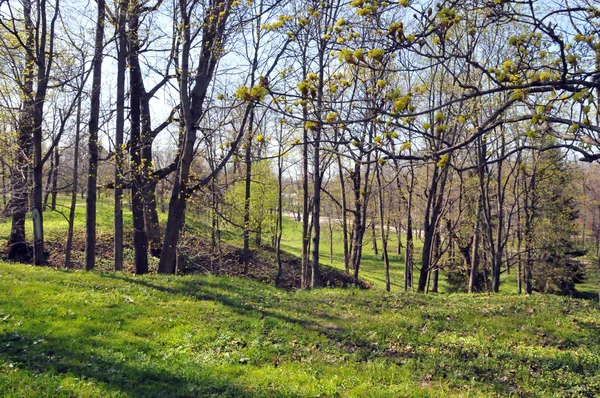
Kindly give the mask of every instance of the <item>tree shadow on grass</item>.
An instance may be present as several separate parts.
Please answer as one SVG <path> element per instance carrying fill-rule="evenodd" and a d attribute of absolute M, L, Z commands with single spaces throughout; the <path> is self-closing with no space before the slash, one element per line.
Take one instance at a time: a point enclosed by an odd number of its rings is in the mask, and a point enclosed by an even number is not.
<path fill-rule="evenodd" d="M 262 318 L 267 317 L 271 317 L 283 321 L 303 326 L 309 326 L 313 324 L 310 320 L 297 317 L 293 317 L 267 309 L 264 303 L 255 302 L 251 297 L 246 296 L 248 291 L 226 284 L 213 283 L 204 281 L 200 282 L 195 281 L 183 280 L 177 281 L 170 286 L 162 286 L 140 278 L 130 278 L 115 274 L 105 274 L 104 277 L 120 280 L 127 283 L 133 283 L 165 293 L 180 297 L 182 296 L 191 298 L 200 301 L 212 301 L 217 302 L 232 310 L 239 315 L 248 316 L 255 314 Z M 286 312 L 291 311 L 308 316 L 304 311 L 297 307 L 291 308 L 287 305 L 280 304 L 280 308 Z M 247 299 L 245 303 L 235 299 L 234 296 L 241 297 Z M 218 292 L 219 289 L 227 290 L 228 295 Z"/>
<path fill-rule="evenodd" d="M 130 278 L 116 274 L 106 275 L 106 277 L 120 280 L 164 293 L 171 299 L 189 298 L 190 300 L 207 301 L 218 303 L 239 316 L 257 319 L 270 318 L 300 326 L 303 332 L 317 334 L 326 338 L 330 349 L 337 353 L 351 354 L 350 361 L 356 363 L 365 363 L 383 359 L 390 365 L 403 366 L 407 364 L 418 369 L 415 376 L 418 380 L 418 374 L 431 374 L 435 378 L 444 378 L 448 370 L 431 366 L 440 360 L 437 356 L 444 351 L 450 362 L 465 358 L 465 349 L 460 342 L 450 347 L 439 347 L 432 341 L 426 342 L 419 338 L 421 326 L 428 324 L 432 329 L 437 323 L 442 331 L 446 320 L 445 316 L 424 319 L 422 324 L 415 324 L 407 334 L 413 336 L 405 342 L 391 345 L 375 344 L 360 333 L 369 329 L 354 329 L 348 321 L 337 316 L 328 310 L 329 306 L 327 298 L 315 301 L 314 297 L 301 295 L 280 300 L 274 294 L 223 279 L 201 281 L 182 278 L 172 281 L 166 286 L 147 278 Z M 510 394 L 511 384 L 503 381 L 497 376 L 497 369 L 489 367 L 483 357 L 483 353 L 475 352 L 472 359 L 473 367 L 464 366 L 459 369 L 462 373 L 486 387 L 486 391 L 494 391 L 499 394 Z M 535 374 L 537 367 L 557 376 L 571 368 L 587 377 L 593 373 L 594 364 L 572 357 L 554 357 L 551 351 L 536 356 L 530 372 Z M 378 310 L 368 296 L 353 298 L 344 304 L 365 309 L 371 307 L 373 311 Z M 531 359 L 526 350 L 521 354 L 514 354 L 508 358 L 515 366 L 530 366 Z M 558 346 L 558 339 L 548 335 L 547 342 L 550 346 Z M 568 341 L 563 343 L 563 349 L 569 350 L 573 348 L 566 345 Z M 412 297 L 409 305 L 417 305 Z M 303 300 L 310 298 L 312 306 Z M 592 331 L 592 325 L 581 325 L 587 327 Z M 422 349 L 421 344 L 432 349 Z M 520 384 L 524 380 L 516 378 Z M 417 364 L 425 364 L 421 368 Z M 246 392 L 242 391 L 240 397 Z"/>
<path fill-rule="evenodd" d="M 123 282 L 136 284 L 178 297 L 189 297 L 195 300 L 218 302 L 241 317 L 270 318 L 300 326 L 306 333 L 316 333 L 325 337 L 343 352 L 348 353 L 356 353 L 357 360 L 361 362 L 384 357 L 395 357 L 397 353 L 392 353 L 375 347 L 365 339 L 352 332 L 351 327 L 347 322 L 339 317 L 314 307 L 305 305 L 301 302 L 293 304 L 289 301 L 267 302 L 263 301 L 262 297 L 251 295 L 251 290 L 240 288 L 232 284 L 206 281 L 196 281 L 181 279 L 176 281 L 169 286 L 163 286 L 141 278 L 130 278 L 115 274 L 104 274 L 108 278 L 122 280 Z M 358 307 L 368 307 L 372 302 L 365 298 L 354 298 L 354 304 Z M 290 316 L 285 313 L 292 313 L 297 316 Z M 227 294 L 218 291 L 223 289 Z M 242 298 L 243 302 L 237 298 Z"/>
<path fill-rule="evenodd" d="M 51 377 L 62 376 L 72 376 L 82 379 L 92 380 L 99 385 L 103 385 L 106 390 L 132 397 L 193 397 L 208 396 L 231 397 L 257 397 L 261 396 L 282 397 L 293 397 L 297 396 L 276 391 L 250 391 L 239 384 L 230 376 L 219 374 L 213 369 L 195 367 L 193 376 L 184 376 L 176 374 L 177 369 L 151 368 L 152 362 L 147 366 L 134 366 L 120 358 L 112 358 L 101 357 L 90 348 L 92 344 L 86 337 L 76 341 L 71 338 L 30 336 L 25 332 L 0 332 L 0 360 L 14 364 L 20 369 L 37 374 Z M 164 361 L 159 363 L 164 366 Z"/>
<path fill-rule="evenodd" d="M 598 292 L 588 291 L 583 291 L 575 290 L 575 291 L 572 295 L 573 298 L 583 299 L 598 302 L 599 298 L 599 294 Z"/>

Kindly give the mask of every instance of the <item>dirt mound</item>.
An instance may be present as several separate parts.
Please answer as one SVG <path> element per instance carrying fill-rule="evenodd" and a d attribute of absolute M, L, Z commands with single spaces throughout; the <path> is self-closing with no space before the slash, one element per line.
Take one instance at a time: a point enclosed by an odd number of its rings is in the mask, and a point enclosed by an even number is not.
<path fill-rule="evenodd" d="M 277 267 L 275 251 L 270 247 L 263 247 L 251 250 L 248 267 L 248 275 L 244 274 L 244 256 L 243 249 L 233 246 L 223 244 L 214 251 L 207 242 L 199 238 L 189 238 L 182 247 L 182 256 L 180 260 L 180 270 L 182 274 L 209 273 L 216 275 L 243 276 L 269 284 L 274 284 L 277 273 Z M 297 257 L 283 251 L 281 257 L 282 263 L 282 275 L 278 286 L 285 289 L 301 288 L 301 260 Z M 320 265 L 322 287 L 349 287 L 354 285 L 353 278 L 342 271 L 329 266 Z M 359 280 L 359 287 L 366 289 L 372 287 L 365 282 Z"/>
<path fill-rule="evenodd" d="M 261 247 L 251 251 L 248 267 L 248 274 L 244 274 L 244 254 L 242 249 L 233 245 L 222 244 L 214 250 L 211 246 L 210 241 L 202 238 L 185 236 L 180 243 L 179 274 L 186 274 L 210 273 L 214 275 L 247 277 L 268 284 L 274 284 L 277 273 L 277 266 L 275 250 L 270 247 Z M 284 251 L 281 256 L 282 262 L 282 273 L 279 286 L 284 289 L 296 289 L 301 287 L 301 259 Z M 96 269 L 100 271 L 112 271 L 114 266 L 113 257 L 113 234 L 103 234 L 99 233 L 96 242 Z M 349 287 L 354 285 L 353 278 L 340 270 L 326 265 L 320 265 L 322 287 Z M 48 266 L 56 268 L 63 268 L 65 263 L 65 249 L 66 243 L 57 237 L 57 239 L 47 239 L 46 248 L 48 252 Z M 72 262 L 69 268 L 80 269 L 84 268 L 85 254 L 85 234 L 78 230 L 73 239 Z M 124 249 L 124 271 L 135 273 L 133 249 L 130 244 L 126 243 Z M 150 272 L 155 272 L 158 260 L 149 256 L 150 264 Z M 370 284 L 359 280 L 359 287 L 365 289 L 371 288 Z M 6 257 L 6 253 L 0 253 L 0 258 Z"/>

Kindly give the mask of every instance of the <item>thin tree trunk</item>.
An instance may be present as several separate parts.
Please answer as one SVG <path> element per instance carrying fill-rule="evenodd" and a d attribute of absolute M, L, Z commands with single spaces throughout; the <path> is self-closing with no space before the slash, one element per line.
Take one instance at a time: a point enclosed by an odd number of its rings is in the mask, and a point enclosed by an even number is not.
<path fill-rule="evenodd" d="M 157 181 L 148 177 L 150 172 L 147 168 L 147 159 L 152 159 L 151 158 L 151 153 L 148 158 L 148 146 L 142 152 L 143 161 L 145 165 L 146 169 L 143 174 L 145 181 L 143 189 L 144 215 L 144 219 L 147 237 L 151 255 L 154 257 L 159 258 L 161 249 L 160 245 L 161 239 L 160 228 L 156 202 L 156 189 Z"/>
<path fill-rule="evenodd" d="M 409 288 L 413 288 L 413 274 L 414 252 L 412 221 L 412 203 L 413 199 L 414 177 L 414 171 L 412 161 L 410 167 L 411 179 L 409 186 L 409 191 L 407 207 L 407 218 L 406 239 L 405 262 L 405 272 L 404 291 L 407 292 Z M 399 187 L 399 180 L 398 185 Z"/>
<path fill-rule="evenodd" d="M 303 166 L 302 187 L 303 196 L 302 211 L 302 249 L 301 284 L 303 288 L 307 288 L 310 286 L 309 265 L 309 246 L 310 242 L 309 233 L 309 213 L 310 209 L 309 196 L 309 181 L 308 158 L 308 138 L 307 129 L 303 128 L 303 141 L 302 162 Z"/>
<path fill-rule="evenodd" d="M 313 226 L 312 249 L 311 276 L 311 287 L 314 288 L 320 286 L 319 256 L 320 254 L 320 225 L 321 203 L 321 190 L 320 149 L 320 131 L 321 127 L 319 127 L 315 140 L 313 167 L 314 176 L 313 185 L 313 197 L 312 220 Z"/>
<path fill-rule="evenodd" d="M 526 257 L 524 269 L 524 274 L 525 290 L 526 294 L 531 294 L 533 291 L 533 287 L 532 274 L 534 257 L 533 259 L 533 228 L 532 221 L 533 217 L 531 213 L 533 212 L 533 205 L 531 204 L 532 200 L 529 196 L 533 193 L 528 191 L 525 198 L 525 243 Z M 532 182 L 535 177 L 535 172 L 532 178 Z M 533 182 L 530 187 L 534 185 Z"/>
<path fill-rule="evenodd" d="M 396 220 L 395 220 L 394 224 L 395 226 L 396 240 L 397 238 L 396 247 L 396 253 L 397 255 L 401 255 L 402 243 L 401 238 L 402 240 L 401 229 L 401 224 L 399 220 L 400 219 Z"/>
<path fill-rule="evenodd" d="M 72 265 L 71 255 L 74 230 L 74 224 L 76 207 L 77 197 L 78 179 L 79 157 L 80 135 L 81 127 L 82 97 L 81 94 L 77 100 L 76 129 L 75 134 L 74 153 L 72 183 L 71 199 L 67 240 L 65 252 L 65 262 L 64 266 L 67 268 Z"/>
<path fill-rule="evenodd" d="M 51 160 L 46 183 L 44 198 L 43 203 L 43 211 L 47 211 L 48 202 L 50 195 L 51 187 L 52 183 L 52 179 L 54 172 L 54 156 L 52 156 L 50 160 Z"/>
<path fill-rule="evenodd" d="M 6 164 L 5 162 L 1 162 L 2 168 L 1 175 L 2 173 L 2 190 L 3 206 L 6 207 L 7 203 L 7 193 L 8 187 L 7 189 L 6 174 Z"/>
<path fill-rule="evenodd" d="M 350 267 L 349 254 L 348 237 L 347 212 L 345 185 L 341 160 L 341 156 L 338 156 L 337 159 L 341 192 L 342 218 L 343 247 L 344 253 L 344 264 L 345 272 L 348 276 L 350 273 Z"/>
<path fill-rule="evenodd" d="M 58 174 L 60 163 L 60 155 L 58 147 L 56 147 L 54 153 L 54 166 L 52 182 L 51 187 L 51 211 L 55 211 L 56 209 L 57 198 L 58 190 Z"/>
<path fill-rule="evenodd" d="M 115 168 L 114 205 L 114 267 L 115 271 L 120 271 L 123 267 L 123 210 L 122 206 L 123 188 L 123 168 L 124 164 L 123 155 L 124 126 L 125 122 L 125 79 L 127 59 L 127 40 L 126 29 L 127 11 L 129 7 L 129 0 L 119 0 L 118 26 L 117 83 L 116 114 L 115 139 Z"/>
<path fill-rule="evenodd" d="M 354 283 L 358 287 L 359 277 L 359 273 L 362 256 L 363 241 L 367 226 L 366 222 L 368 205 L 368 201 L 370 197 L 371 163 L 370 162 L 371 156 L 369 152 L 367 156 L 367 162 L 366 170 L 364 174 L 364 184 L 361 175 L 362 168 L 359 162 L 355 164 L 355 171 L 352 176 L 354 187 L 355 208 L 354 213 L 355 216 L 352 237 L 351 263 L 354 271 Z M 369 142 L 372 143 L 373 137 L 372 126 L 369 130 Z"/>
<path fill-rule="evenodd" d="M 276 239 L 275 244 L 276 252 L 277 272 L 275 280 L 275 285 L 279 287 L 283 272 L 283 268 L 281 256 L 281 243 L 283 231 L 283 197 L 282 193 L 283 189 L 283 157 L 279 156 L 277 159 L 278 170 L 277 168 L 278 190 L 277 226 L 276 233 Z M 279 140 L 279 153 L 281 153 L 283 149 L 283 124 L 280 125 Z"/>
<path fill-rule="evenodd" d="M 48 31 L 47 11 L 48 7 L 45 0 L 37 3 L 39 19 L 36 28 L 36 46 L 37 84 L 33 109 L 33 121 L 34 125 L 33 134 L 33 205 L 32 213 L 34 238 L 33 246 L 34 264 L 39 265 L 46 264 L 47 260 L 44 248 L 43 209 L 43 167 L 46 160 L 42 155 L 44 107 L 48 85 L 49 75 L 53 62 L 54 27 L 58 14 L 58 0 L 55 4 L 54 9 L 55 14 Z"/>
<path fill-rule="evenodd" d="M 354 173 L 352 174 L 354 199 L 355 204 L 351 246 L 351 261 L 355 286 L 358 286 L 358 280 L 360 264 L 360 260 L 362 255 L 362 242 L 364 233 L 363 218 L 362 216 L 363 212 L 363 203 L 364 197 L 361 193 L 361 167 L 360 163 L 356 163 Z"/>
<path fill-rule="evenodd" d="M 380 230 L 382 239 L 382 251 L 385 268 L 386 287 L 386 291 L 390 292 L 391 287 L 390 278 L 390 267 L 387 248 L 387 237 L 384 230 L 384 207 L 383 192 L 381 180 L 381 173 L 379 167 L 376 170 L 376 174 L 378 187 L 379 205 Z"/>
<path fill-rule="evenodd" d="M 476 216 L 472 240 L 471 268 L 470 270 L 468 290 L 469 293 L 474 293 L 480 290 L 480 286 L 478 284 L 478 280 L 477 276 L 479 271 L 479 261 L 480 263 L 479 249 L 481 238 L 480 221 L 481 223 L 481 199 L 482 201 L 481 194 L 477 203 L 476 212 Z"/>
<path fill-rule="evenodd" d="M 47 175 L 46 183 L 44 191 L 43 203 L 42 208 L 44 212 L 47 211 L 48 203 L 49 197 L 50 199 L 50 194 L 54 169 L 54 156 L 52 156 L 50 160 L 50 166 Z"/>
<path fill-rule="evenodd" d="M 424 244 L 422 254 L 422 263 L 419 280 L 418 291 L 424 293 L 429 277 L 432 260 L 432 250 L 434 247 L 435 234 L 437 229 L 438 220 L 440 215 L 445 186 L 447 179 L 448 171 L 446 167 L 441 168 L 435 165 L 429 193 L 427 206 L 425 211 L 424 230 Z"/>
<path fill-rule="evenodd" d="M 252 171 L 252 154 L 251 150 L 252 146 L 252 141 L 254 122 L 254 110 L 251 110 L 249 121 L 249 126 L 246 143 L 245 154 L 245 163 L 246 167 L 245 172 L 245 185 L 244 208 L 243 252 L 244 254 L 243 258 L 244 264 L 244 274 L 248 274 L 249 270 L 250 254 L 249 239 L 250 241 L 250 210 Z"/>
<path fill-rule="evenodd" d="M 308 149 L 308 129 L 304 126 L 303 131 L 302 156 L 302 189 L 303 193 L 302 212 L 302 250 L 301 285 L 304 289 L 310 287 L 309 258 L 310 233 L 309 228 L 310 197 L 309 194 L 309 172 Z M 306 60 L 306 54 L 304 51 L 302 64 L 304 77 L 307 73 Z M 303 104 L 303 120 L 308 120 L 308 113 L 307 106 Z"/>
<path fill-rule="evenodd" d="M 441 240 L 439 231 L 440 230 L 436 231 L 434 244 L 435 260 L 436 264 L 433 270 L 432 275 L 433 280 L 431 292 L 434 293 L 438 293 L 439 273 L 439 267 L 441 247 Z"/>
<path fill-rule="evenodd" d="M 585 249 L 586 239 L 586 231 L 587 217 L 587 213 L 584 209 L 583 214 L 582 233 L 582 248 Z"/>
<path fill-rule="evenodd" d="M 522 282 L 523 278 L 522 271 L 522 256 L 521 252 L 522 248 L 522 238 L 520 230 L 521 229 L 521 225 L 519 225 L 519 231 L 517 232 L 518 236 L 517 241 L 517 280 L 518 294 L 522 294 Z"/>
<path fill-rule="evenodd" d="M 333 247 L 333 226 L 331 216 L 331 214 L 328 214 L 328 219 L 329 239 L 329 249 L 330 265 L 333 265 L 333 257 L 334 259 L 333 252 L 334 252 Z"/>
<path fill-rule="evenodd" d="M 96 208 L 97 194 L 96 190 L 98 161 L 98 141 L 99 119 L 102 70 L 105 11 L 105 0 L 97 0 L 98 13 L 95 40 L 95 54 L 93 62 L 93 84 L 91 98 L 88 151 L 88 169 L 87 188 L 86 211 L 86 257 L 85 266 L 86 270 L 93 270 L 95 266 L 96 254 Z"/>
<path fill-rule="evenodd" d="M 502 242 L 504 233 L 503 234 L 504 224 L 504 203 L 502 189 L 502 162 L 497 162 L 497 197 L 497 228 L 494 253 L 492 260 L 493 260 L 492 267 L 492 291 L 495 293 L 499 293 L 502 262 L 503 256 L 503 246 Z"/>
<path fill-rule="evenodd" d="M 375 220 L 373 219 L 371 223 L 372 246 L 373 253 L 377 256 L 379 254 L 377 242 L 376 229 L 375 224 Z"/>

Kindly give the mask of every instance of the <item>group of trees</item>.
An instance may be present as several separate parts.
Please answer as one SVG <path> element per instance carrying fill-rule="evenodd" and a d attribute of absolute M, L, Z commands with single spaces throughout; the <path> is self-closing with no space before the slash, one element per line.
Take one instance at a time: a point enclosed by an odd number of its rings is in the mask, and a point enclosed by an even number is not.
<path fill-rule="evenodd" d="M 237 226 L 243 233 L 245 270 L 249 267 L 251 236 L 260 245 L 263 233 L 270 233 L 279 258 L 284 207 L 297 212 L 302 224 L 302 286 L 320 285 L 319 260 L 325 215 L 342 230 L 345 270 L 358 281 L 363 250 L 369 236 L 379 240 L 389 290 L 389 234 L 396 234 L 397 252 L 405 242 L 405 289 L 437 290 L 439 270 L 464 283 L 469 291 L 499 291 L 501 274 L 516 268 L 519 290 L 569 291 L 581 272 L 567 258 L 575 250 L 572 243 L 580 168 L 574 165 L 574 155 L 587 163 L 599 160 L 600 11 L 593 1 L 418 1 L 383 2 L 376 0 L 331 1 L 229 0 L 100 0 L 86 4 L 67 0 L 0 0 L 1 152 L 2 186 L 8 191 L 4 213 L 13 217 L 8 257 L 18 261 L 31 261 L 24 217 L 30 209 L 34 219 L 33 263 L 46 263 L 43 228 L 44 192 L 69 191 L 72 195 L 66 262 L 70 262 L 74 213 L 82 173 L 88 177 L 84 190 L 87 204 L 85 269 L 95 268 L 97 186 L 114 188 L 114 258 L 116 270 L 123 268 L 123 191 L 131 192 L 136 273 L 148 273 L 148 254 L 159 258 L 159 273 L 175 273 L 187 208 L 197 205 L 211 215 L 213 250 L 217 250 L 221 224 Z M 159 225 L 156 201 L 169 193 L 166 225 Z M 97 174 L 104 163 L 114 177 L 100 185 Z M 423 241 L 421 256 L 415 256 L 415 239 Z M 87 167 L 79 161 L 86 152 Z"/>

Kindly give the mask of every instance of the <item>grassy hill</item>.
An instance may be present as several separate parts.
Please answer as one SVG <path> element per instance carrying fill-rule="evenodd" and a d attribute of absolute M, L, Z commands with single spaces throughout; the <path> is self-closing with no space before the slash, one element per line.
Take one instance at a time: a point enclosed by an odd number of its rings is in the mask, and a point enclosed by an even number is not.
<path fill-rule="evenodd" d="M 248 279 L 205 276 L 164 277 L 152 275 L 137 277 L 124 273 L 89 273 L 0 263 L 0 395 L 9 397 L 56 396 L 64 397 L 123 396 L 229 396 L 233 397 L 400 396 L 597 396 L 600 392 L 600 316 L 593 301 L 563 297 L 535 295 L 529 297 L 505 294 L 495 296 L 386 294 L 378 290 L 332 289 L 309 291 L 284 291 Z"/>
<path fill-rule="evenodd" d="M 402 294 L 403 255 L 391 255 L 392 295 L 384 292 L 383 262 L 374 254 L 366 237 L 361 277 L 374 287 L 370 290 L 332 288 L 309 291 L 281 290 L 261 282 L 272 280 L 274 256 L 270 250 L 257 247 L 251 268 L 254 280 L 228 276 L 193 275 L 172 277 L 106 272 L 112 270 L 112 205 L 110 199 L 102 199 L 98 208 L 98 273 L 0 263 L 0 396 L 14 397 L 35 396 L 67 397 L 120 396 L 192 397 L 199 396 L 259 397 L 418 396 L 600 396 L 600 315 L 597 305 L 598 275 L 591 271 L 585 283 L 578 286 L 579 298 L 535 295 L 529 297 L 516 295 L 515 273 L 505 274 L 501 295 L 434 294 L 430 295 Z M 45 217 L 46 238 L 54 266 L 61 266 L 67 223 L 61 212 L 46 212 Z M 283 240 L 287 267 L 298 266 L 302 225 L 286 219 Z M 324 228 L 321 263 L 343 269 L 342 237 L 338 229 L 330 239 L 328 228 Z M 201 249 L 209 231 L 202 217 L 190 211 L 187 227 L 187 246 Z M 77 205 L 74 257 L 82 261 L 85 206 Z M 231 229 L 222 233 L 228 256 L 233 256 L 240 245 L 239 231 Z M 10 231 L 10 220 L 0 220 L 0 247 L 4 247 Z M 129 245 L 125 250 L 127 268 L 132 269 L 133 251 Z M 125 231 L 131 231 L 131 214 L 125 212 Z M 59 198 L 59 209 L 68 199 Z M 329 250 L 333 240 L 333 258 Z"/>
<path fill-rule="evenodd" d="M 63 267 L 68 223 L 66 217 L 71 198 L 60 194 L 57 203 L 57 211 L 52 212 L 48 211 L 44 212 L 44 221 L 46 248 L 50 253 L 50 262 L 52 266 Z M 113 203 L 111 197 L 101 197 L 98 202 L 97 211 L 98 215 L 97 230 L 97 269 L 103 271 L 113 270 Z M 190 209 L 186 216 L 186 238 L 182 239 L 182 247 L 189 247 L 198 257 L 208 254 L 210 235 L 210 222 L 195 209 Z M 365 246 L 361 268 L 361 278 L 377 287 L 385 286 L 383 264 L 380 255 L 375 256 L 370 248 L 370 235 L 365 240 Z M 321 255 L 321 264 L 341 270 L 344 268 L 342 234 L 338 227 L 333 230 L 333 261 L 331 261 L 329 247 L 331 240 L 327 228 L 323 225 Z M 301 257 L 302 224 L 288 219 L 284 219 L 284 231 L 281 248 L 287 253 L 288 263 L 294 263 L 290 257 Z M 78 199 L 74 229 L 74 244 L 73 259 L 81 268 L 84 260 L 85 236 L 85 203 Z M 132 246 L 132 216 L 127 206 L 124 207 L 124 221 L 125 245 L 124 252 L 125 270 L 134 271 L 134 254 Z M 230 247 L 224 247 L 225 255 L 242 246 L 240 230 L 223 223 L 222 239 L 224 244 Z M 392 289 L 397 290 L 403 286 L 403 278 L 404 256 L 390 253 Z M 2 258 L 10 236 L 10 218 L 0 219 L 0 258 Z M 253 247 L 258 253 L 256 264 L 258 268 L 270 257 L 271 267 L 274 263 L 274 256 L 271 250 Z M 156 270 L 159 259 L 149 257 L 151 271 Z M 32 223 L 28 220 L 26 224 L 27 236 L 32 237 Z M 390 248 L 397 246 L 393 232 L 390 236 Z M 166 221 L 166 213 L 158 213 L 163 226 Z M 263 279 L 264 270 L 257 269 L 259 279 Z M 417 241 L 417 255 L 421 243 Z"/>
<path fill-rule="evenodd" d="M 63 267 L 68 224 L 66 218 L 71 199 L 65 195 L 59 195 L 57 211 L 44 213 L 46 248 L 50 253 L 51 266 Z M 101 271 L 109 271 L 113 269 L 113 200 L 106 194 L 101 195 L 97 208 L 98 217 L 97 228 L 97 261 L 96 268 Z M 196 209 L 188 209 L 185 229 L 186 233 L 181 246 L 191 249 L 193 257 L 210 257 L 210 221 Z M 299 268 L 298 260 L 301 254 L 302 224 L 285 218 L 281 250 L 286 252 L 284 267 L 285 275 L 290 286 L 293 279 L 300 280 L 296 270 L 286 268 Z M 328 224 L 325 220 L 322 226 L 322 235 L 320 256 L 321 264 L 339 270 L 344 270 L 342 229 L 335 225 L 331 237 Z M 361 265 L 360 278 L 377 289 L 384 289 L 385 285 L 384 265 L 380 253 L 375 255 L 371 246 L 371 236 L 369 230 L 364 239 L 363 255 Z M 263 281 L 275 278 L 274 255 L 269 247 L 253 248 L 256 254 L 251 272 L 254 278 Z M 390 275 L 392 292 L 402 291 L 404 278 L 404 248 L 399 256 L 394 251 L 397 245 L 396 235 L 392 232 L 389 236 Z M 80 198 L 76 210 L 73 259 L 81 269 L 84 260 L 85 216 L 85 204 Z M 132 216 L 127 204 L 124 208 L 125 258 L 124 270 L 134 271 L 134 254 L 132 244 Z M 222 257 L 230 255 L 242 246 L 240 230 L 222 222 L 222 239 L 224 246 Z M 10 236 L 10 218 L 0 218 L 0 260 L 7 248 L 7 243 Z M 516 269 L 510 273 L 503 273 L 501 291 L 505 293 L 517 293 Z M 589 296 L 597 295 L 598 286 L 593 275 L 588 280 L 586 285 L 578 285 L 577 289 L 584 295 Z M 415 242 L 415 254 L 417 263 L 420 261 L 422 242 L 416 237 Z M 447 286 L 445 275 L 442 271 L 440 278 L 440 291 L 445 293 Z M 158 259 L 149 256 L 151 272 L 157 269 Z M 230 270 L 230 274 L 239 274 L 240 265 L 233 262 L 227 265 L 239 268 Z M 26 224 L 28 238 L 32 236 L 32 223 L 28 220 Z M 344 285 L 347 281 L 339 282 L 341 276 L 338 272 L 332 279 L 338 281 L 335 285 Z M 163 226 L 166 221 L 166 213 L 159 213 L 159 219 Z M 331 240 L 333 249 L 332 258 L 330 251 Z M 197 267 L 199 271 L 210 267 Z"/>

